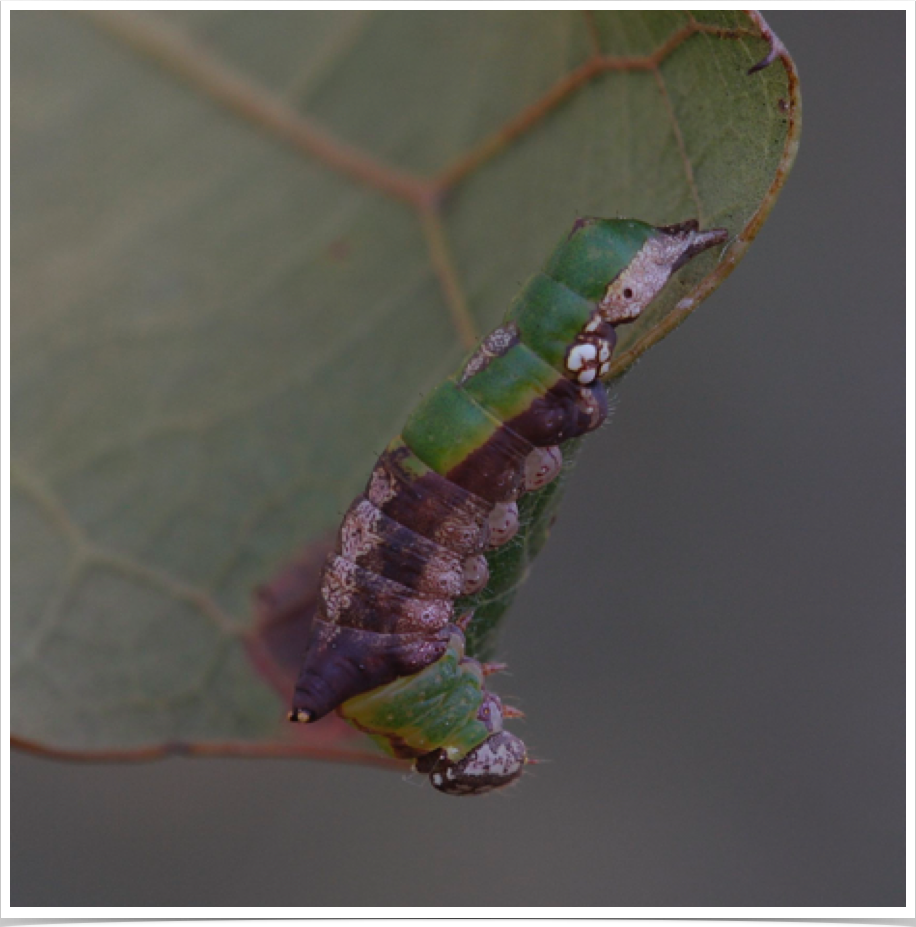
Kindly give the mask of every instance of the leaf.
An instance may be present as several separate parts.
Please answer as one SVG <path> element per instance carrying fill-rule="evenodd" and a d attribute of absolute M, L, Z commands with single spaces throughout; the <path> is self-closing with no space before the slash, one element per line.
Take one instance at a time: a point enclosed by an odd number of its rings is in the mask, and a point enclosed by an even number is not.
<path fill-rule="evenodd" d="M 13 488 L 12 723 L 16 743 L 59 754 L 147 757 L 175 751 L 368 757 L 363 740 L 329 721 L 304 733 L 282 722 L 285 699 L 278 697 L 308 612 L 323 541 L 418 397 L 451 370 L 475 337 L 498 321 L 520 282 L 535 271 L 577 215 L 629 215 L 662 225 L 693 217 L 732 230 L 729 247 L 692 263 L 650 314 L 624 335 L 617 373 L 680 322 L 732 270 L 765 219 L 792 163 L 798 140 L 801 101 L 792 60 L 758 15 L 733 12 L 197 13 L 16 13 L 13 19 Z M 527 537 L 496 565 L 503 597 L 485 606 L 475 645 L 483 648 L 536 547 L 544 542 L 558 492 L 528 513 Z M 769 66 L 750 76 L 747 69 L 765 57 Z"/>

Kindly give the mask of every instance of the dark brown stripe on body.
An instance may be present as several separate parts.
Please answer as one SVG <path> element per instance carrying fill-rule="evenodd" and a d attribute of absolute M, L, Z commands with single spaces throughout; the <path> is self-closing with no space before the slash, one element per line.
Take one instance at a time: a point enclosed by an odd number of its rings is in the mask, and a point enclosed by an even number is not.
<path fill-rule="evenodd" d="M 387 451 L 382 454 L 374 469 L 365 494 L 379 510 L 405 527 L 450 550 L 463 557 L 482 551 L 486 546 L 486 523 L 492 504 L 468 492 L 432 470 L 419 477 L 406 472 L 399 464 L 399 457 L 411 453 L 404 447 L 403 453 Z"/>
<path fill-rule="evenodd" d="M 338 536 L 336 547 L 337 553 L 365 569 L 402 584 L 419 594 L 434 598 L 455 598 L 460 595 L 463 579 L 463 560 L 460 556 L 405 527 L 378 510 L 365 496 L 358 496 L 345 515 Z"/>
<path fill-rule="evenodd" d="M 584 387 L 564 377 L 543 396 L 533 401 L 527 410 L 507 422 L 506 426 L 536 447 L 552 446 L 583 435 L 599 426 L 607 416 L 607 395 L 604 386 L 600 384 Z"/>
<path fill-rule="evenodd" d="M 504 424 L 500 424 L 486 442 L 468 455 L 465 459 L 446 474 L 447 479 L 466 490 L 492 503 L 511 501 L 518 497 L 522 489 L 525 462 L 529 453 L 533 450 L 533 445 L 510 429 Z"/>
<path fill-rule="evenodd" d="M 416 592 L 398 583 L 363 568 L 340 556 L 330 555 L 323 574 L 321 589 L 322 603 L 320 607 L 328 621 L 350 627 L 382 633 L 436 633 L 449 624 L 454 614 L 453 600 L 447 599 L 419 597 Z"/>

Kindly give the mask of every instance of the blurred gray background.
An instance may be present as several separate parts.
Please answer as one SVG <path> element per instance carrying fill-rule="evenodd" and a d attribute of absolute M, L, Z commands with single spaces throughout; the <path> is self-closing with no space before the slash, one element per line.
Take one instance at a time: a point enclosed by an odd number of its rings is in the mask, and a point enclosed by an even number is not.
<path fill-rule="evenodd" d="M 740 268 L 684 327 L 644 359 L 621 387 L 613 424 L 590 442 L 570 487 L 562 517 L 504 629 L 501 652 L 513 669 L 498 691 L 517 694 L 530 719 L 518 729 L 545 762 L 508 794 L 460 802 L 387 772 L 313 762 L 176 760 L 146 765 L 80 765 L 14 755 L 12 787 L 12 905 L 611 905 L 884 906 L 904 904 L 904 13 L 772 13 L 766 17 L 794 55 L 802 77 L 804 124 L 800 157 L 776 210 Z M 589 613 L 610 603 L 615 620 L 605 624 Z"/>

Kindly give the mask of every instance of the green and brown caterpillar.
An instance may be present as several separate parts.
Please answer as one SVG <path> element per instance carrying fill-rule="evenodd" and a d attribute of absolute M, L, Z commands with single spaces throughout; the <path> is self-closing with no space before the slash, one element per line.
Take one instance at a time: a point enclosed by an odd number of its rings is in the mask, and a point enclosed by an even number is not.
<path fill-rule="evenodd" d="M 697 221 L 657 228 L 636 220 L 579 219 L 542 269 L 523 286 L 501 325 L 489 334 L 459 371 L 425 398 L 377 462 L 365 490 L 347 510 L 323 572 L 320 601 L 293 699 L 290 720 L 312 723 L 335 709 L 348 721 L 371 736 L 391 755 L 412 760 L 440 792 L 478 795 L 517 780 L 528 760 L 525 744 L 502 726 L 513 713 L 485 685 L 488 667 L 466 656 L 464 634 L 472 615 L 456 615 L 455 601 L 485 588 L 489 578 L 486 551 L 507 543 L 517 532 L 519 494 L 538 491 L 556 477 L 563 463 L 559 444 L 597 429 L 608 413 L 604 381 L 610 372 L 617 326 L 635 320 L 678 269 L 697 254 L 727 239 L 725 229 L 699 230 Z"/>

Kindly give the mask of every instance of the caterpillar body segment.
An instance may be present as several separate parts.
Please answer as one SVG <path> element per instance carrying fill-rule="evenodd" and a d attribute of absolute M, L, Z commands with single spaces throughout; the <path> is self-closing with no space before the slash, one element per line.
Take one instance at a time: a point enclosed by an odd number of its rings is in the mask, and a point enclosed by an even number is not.
<path fill-rule="evenodd" d="M 696 222 L 658 228 L 633 220 L 579 219 L 542 269 L 524 285 L 501 324 L 485 338 L 460 369 L 420 402 L 400 434 L 379 457 L 365 490 L 348 509 L 323 574 L 319 606 L 293 698 L 291 720 L 312 723 L 335 709 L 392 755 L 412 760 L 438 790 L 451 794 L 481 794 L 518 779 L 528 759 L 523 741 L 502 727 L 507 712 L 486 686 L 484 668 L 465 654 L 464 629 L 470 616 L 455 616 L 454 600 L 484 588 L 488 575 L 485 552 L 510 541 L 519 527 L 516 501 L 522 492 L 537 492 L 559 474 L 563 461 L 558 445 L 596 429 L 608 414 L 605 386 L 616 341 L 616 326 L 635 320 L 675 272 L 694 255 L 727 239 L 725 229 L 700 231 Z"/>

